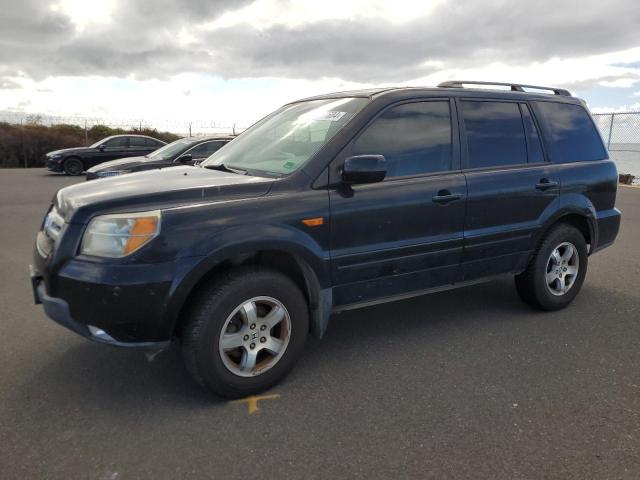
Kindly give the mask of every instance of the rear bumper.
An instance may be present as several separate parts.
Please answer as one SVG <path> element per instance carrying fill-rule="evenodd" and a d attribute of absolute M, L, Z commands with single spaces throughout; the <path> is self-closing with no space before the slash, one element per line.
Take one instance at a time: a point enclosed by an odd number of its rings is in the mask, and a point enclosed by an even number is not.
<path fill-rule="evenodd" d="M 597 243 L 592 253 L 599 251 L 611 245 L 614 241 L 619 231 L 621 220 L 621 211 L 614 207 L 613 209 L 604 211 L 598 213 L 597 220 L 598 235 L 597 236 Z"/>
<path fill-rule="evenodd" d="M 30 265 L 30 270 L 31 280 L 35 303 L 42 304 L 46 314 L 51 320 L 83 337 L 93 341 L 119 347 L 140 348 L 152 350 L 161 350 L 165 348 L 170 344 L 170 340 L 160 341 L 125 341 L 119 340 L 113 337 L 102 328 L 90 323 L 83 323 L 75 320 L 72 315 L 69 303 L 64 299 L 51 296 L 47 293 L 46 287 L 43 279 L 34 267 Z"/>

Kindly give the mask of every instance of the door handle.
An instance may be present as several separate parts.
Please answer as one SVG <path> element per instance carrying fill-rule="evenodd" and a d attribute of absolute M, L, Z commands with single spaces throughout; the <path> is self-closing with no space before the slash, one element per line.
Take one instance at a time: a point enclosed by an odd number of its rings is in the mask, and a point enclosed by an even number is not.
<path fill-rule="evenodd" d="M 544 191 L 551 188 L 556 187 L 560 184 L 559 183 L 555 181 L 551 181 L 547 178 L 543 178 L 536 184 L 535 188 L 538 190 Z"/>
<path fill-rule="evenodd" d="M 437 195 L 432 197 L 432 202 L 440 204 L 444 204 L 461 199 L 463 195 L 459 193 L 451 193 L 447 190 L 440 190 Z"/>

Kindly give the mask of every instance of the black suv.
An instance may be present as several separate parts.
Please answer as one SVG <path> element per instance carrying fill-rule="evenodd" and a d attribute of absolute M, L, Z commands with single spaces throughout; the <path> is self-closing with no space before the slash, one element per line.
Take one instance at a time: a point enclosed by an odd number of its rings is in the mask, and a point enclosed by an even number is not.
<path fill-rule="evenodd" d="M 86 180 L 122 175 L 123 174 L 148 170 L 183 165 L 195 165 L 215 152 L 235 137 L 231 135 L 215 135 L 217 136 L 183 138 L 166 145 L 151 153 L 143 156 L 133 157 L 109 161 L 86 170 Z"/>
<path fill-rule="evenodd" d="M 46 167 L 53 172 L 63 172 L 69 175 L 79 175 L 86 170 L 102 162 L 137 155 L 145 155 L 154 151 L 167 143 L 151 137 L 140 135 L 115 135 L 103 139 L 88 147 L 80 147 L 63 149 L 50 152 L 46 154 Z"/>
<path fill-rule="evenodd" d="M 544 310 L 562 309 L 576 297 L 586 276 L 589 255 L 613 243 L 622 217 L 615 205 L 618 175 L 584 103 L 560 88 L 531 93 L 522 85 L 509 85 L 511 92 L 464 87 L 472 82 L 448 82 L 436 88 L 398 88 L 334 93 L 289 103 L 259 122 L 197 167 L 177 167 L 128 175 L 67 187 L 56 193 L 36 240 L 31 279 L 36 298 L 51 319 L 90 339 L 118 346 L 162 348 L 173 338 L 180 339 L 187 367 L 196 381 L 222 396 L 239 397 L 266 389 L 282 379 L 302 352 L 308 332 L 322 338 L 332 313 L 473 283 L 503 274 L 514 275 L 516 288 L 525 303 Z"/>

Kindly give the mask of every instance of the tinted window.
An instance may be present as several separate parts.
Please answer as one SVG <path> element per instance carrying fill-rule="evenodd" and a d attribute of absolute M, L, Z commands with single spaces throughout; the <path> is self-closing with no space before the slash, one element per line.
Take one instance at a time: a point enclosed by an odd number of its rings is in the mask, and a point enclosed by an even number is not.
<path fill-rule="evenodd" d="M 118 148 L 127 147 L 128 145 L 128 137 L 117 137 L 111 139 L 104 143 L 105 147 L 112 148 Z"/>
<path fill-rule="evenodd" d="M 462 113 L 466 134 L 470 168 L 474 168 L 505 165 L 527 163 L 527 154 L 523 123 L 518 103 L 470 101 L 461 101 Z"/>
<path fill-rule="evenodd" d="M 164 145 L 163 143 L 154 139 L 146 138 L 144 139 L 145 143 L 145 146 L 153 148 L 158 148 Z"/>
<path fill-rule="evenodd" d="M 140 137 L 131 137 L 130 140 L 130 146 L 133 147 L 147 147 L 147 139 Z"/>
<path fill-rule="evenodd" d="M 377 118 L 354 143 L 353 154 L 383 154 L 386 160 L 388 177 L 410 175 L 451 170 L 452 142 L 449 102 L 443 101 L 406 103 L 405 104 L 390 108 Z"/>
<path fill-rule="evenodd" d="M 209 142 L 203 143 L 199 145 L 188 151 L 194 158 L 204 158 L 209 156 L 219 149 L 226 142 L 217 141 Z"/>
<path fill-rule="evenodd" d="M 598 133 L 586 110 L 578 105 L 550 102 L 534 102 L 534 110 L 538 119 L 542 120 L 545 140 L 549 148 L 552 159 L 556 162 L 562 163 L 589 160 L 598 160 L 606 158 L 606 153 Z"/>
<path fill-rule="evenodd" d="M 540 138 L 538 131 L 530 111 L 527 105 L 521 104 L 520 106 L 524 124 L 527 139 L 528 155 L 528 163 L 539 163 L 545 161 Z"/>

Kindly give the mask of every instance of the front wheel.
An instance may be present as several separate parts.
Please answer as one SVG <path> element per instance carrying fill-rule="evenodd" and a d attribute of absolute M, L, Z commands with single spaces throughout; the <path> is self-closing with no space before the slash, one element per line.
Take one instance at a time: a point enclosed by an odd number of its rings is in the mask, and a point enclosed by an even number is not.
<path fill-rule="evenodd" d="M 70 158 L 65 160 L 63 164 L 63 171 L 68 175 L 75 176 L 79 175 L 83 172 L 84 168 L 83 163 L 77 158 Z"/>
<path fill-rule="evenodd" d="M 279 272 L 255 268 L 243 268 L 228 274 L 216 282 L 203 287 L 187 315 L 182 335 L 183 354 L 187 368 L 196 381 L 220 396 L 231 398 L 243 397 L 265 390 L 279 382 L 290 370 L 303 349 L 308 330 L 308 311 L 305 297 L 295 283 Z"/>
<path fill-rule="evenodd" d="M 523 300 L 533 306 L 545 310 L 557 310 L 565 307 L 577 296 L 586 276 L 588 260 L 587 245 L 584 237 L 581 232 L 574 227 L 566 224 L 560 224 L 550 230 L 543 240 L 538 250 L 531 260 L 526 270 L 515 278 L 517 290 Z"/>

